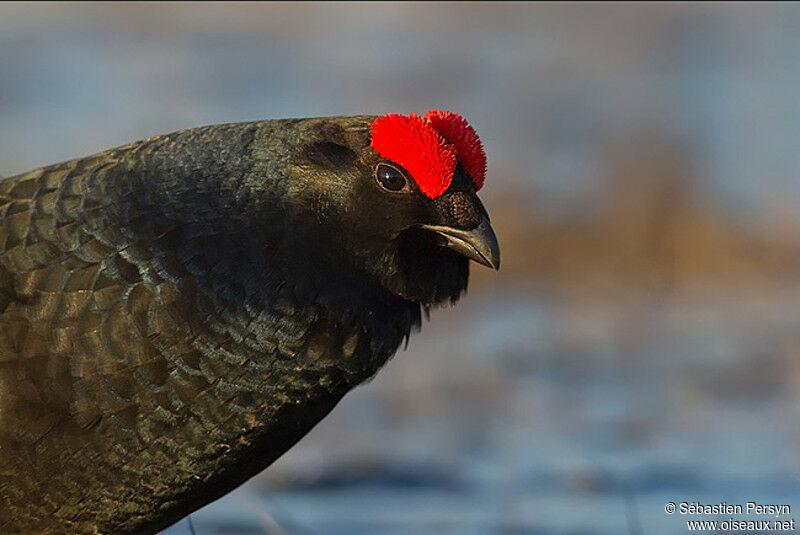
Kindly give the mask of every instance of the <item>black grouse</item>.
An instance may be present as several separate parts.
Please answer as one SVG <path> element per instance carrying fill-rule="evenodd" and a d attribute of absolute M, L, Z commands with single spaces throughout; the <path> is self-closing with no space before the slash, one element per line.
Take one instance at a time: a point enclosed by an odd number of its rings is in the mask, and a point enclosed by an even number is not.
<path fill-rule="evenodd" d="M 394 115 L 275 120 L 208 126 L 151 138 L 91 156 L 0 180 L 0 534 L 153 534 L 229 491 L 272 463 L 320 421 L 350 389 L 372 376 L 420 324 L 421 310 L 456 301 L 467 287 L 469 259 L 497 269 L 500 251 L 486 212 L 476 194 L 484 179 L 486 159 L 476 132 L 457 113 L 432 111 L 423 117 Z"/>

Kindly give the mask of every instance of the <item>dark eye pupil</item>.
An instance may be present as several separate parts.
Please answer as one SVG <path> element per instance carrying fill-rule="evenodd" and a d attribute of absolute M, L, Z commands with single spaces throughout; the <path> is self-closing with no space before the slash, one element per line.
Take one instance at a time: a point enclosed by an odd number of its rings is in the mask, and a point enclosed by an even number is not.
<path fill-rule="evenodd" d="M 385 164 L 380 164 L 377 169 L 376 173 L 377 179 L 382 186 L 388 190 L 393 191 L 398 191 L 404 188 L 406 181 L 401 172 L 393 167 Z"/>

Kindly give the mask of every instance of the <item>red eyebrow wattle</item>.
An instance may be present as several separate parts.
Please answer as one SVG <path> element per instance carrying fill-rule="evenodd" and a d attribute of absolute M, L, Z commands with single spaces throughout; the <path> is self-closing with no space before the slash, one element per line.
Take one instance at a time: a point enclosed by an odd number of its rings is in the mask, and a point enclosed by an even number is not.
<path fill-rule="evenodd" d="M 465 170 L 473 180 L 476 191 L 482 188 L 485 179 L 486 167 L 486 155 L 479 137 L 473 127 L 462 117 L 458 114 L 447 111 L 431 110 L 426 113 L 425 121 L 432 126 L 450 143 L 455 145 L 459 160 Z"/>
<path fill-rule="evenodd" d="M 403 166 L 413 177 L 421 191 L 430 198 L 436 198 L 448 189 L 457 163 L 455 151 L 436 130 L 416 115 L 403 116 L 395 114 L 388 114 L 376 119 L 371 126 L 371 144 L 381 157 L 389 159 Z"/>
<path fill-rule="evenodd" d="M 371 145 L 381 157 L 391 160 L 402 166 L 411 174 L 421 191 L 430 198 L 435 198 L 443 194 L 450 186 L 458 161 L 472 178 L 476 191 L 481 188 L 485 180 L 486 158 L 481 142 L 476 132 L 460 115 L 450 112 L 432 110 L 427 112 L 424 119 L 415 114 L 404 116 L 391 113 L 377 118 L 371 125 Z"/>

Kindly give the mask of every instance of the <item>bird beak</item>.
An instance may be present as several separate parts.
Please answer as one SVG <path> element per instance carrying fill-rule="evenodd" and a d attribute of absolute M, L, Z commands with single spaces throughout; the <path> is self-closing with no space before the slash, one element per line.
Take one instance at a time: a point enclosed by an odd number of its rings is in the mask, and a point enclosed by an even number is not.
<path fill-rule="evenodd" d="M 434 225 L 422 225 L 422 227 L 439 235 L 445 240 L 444 246 L 459 253 L 469 259 L 496 270 L 500 267 L 500 253 L 497 238 L 486 216 L 482 216 L 480 224 L 472 230 L 467 231 L 446 226 Z"/>

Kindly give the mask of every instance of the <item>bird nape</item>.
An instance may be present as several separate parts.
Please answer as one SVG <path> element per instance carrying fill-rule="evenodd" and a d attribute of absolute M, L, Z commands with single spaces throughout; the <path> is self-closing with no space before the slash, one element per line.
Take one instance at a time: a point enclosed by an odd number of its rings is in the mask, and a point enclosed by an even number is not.
<path fill-rule="evenodd" d="M 486 159 L 476 132 L 458 114 L 432 111 L 424 116 L 361 116 L 263 121 L 202 127 L 151 138 L 87 157 L 0 180 L 0 533 L 83 534 L 152 534 L 226 493 L 271 464 L 324 417 L 349 390 L 375 373 L 420 323 L 421 309 L 456 301 L 466 289 L 470 260 L 498 269 L 500 252 L 485 209 L 475 193 L 484 182 Z"/>

